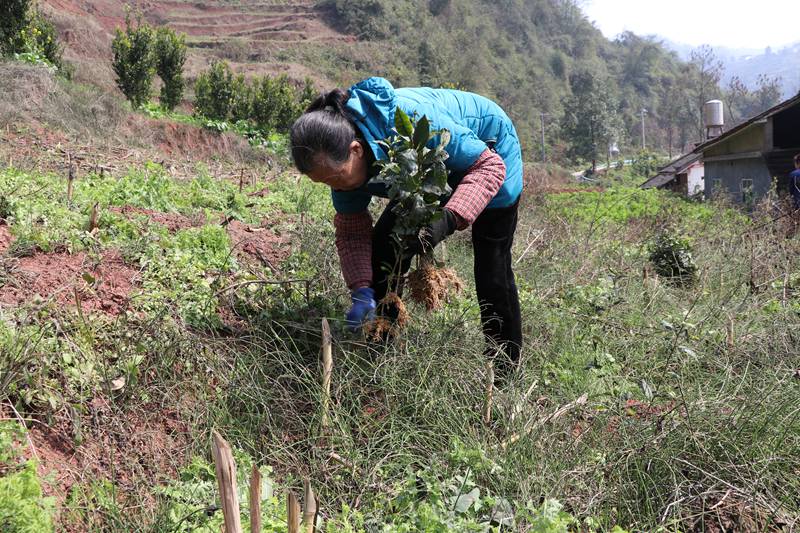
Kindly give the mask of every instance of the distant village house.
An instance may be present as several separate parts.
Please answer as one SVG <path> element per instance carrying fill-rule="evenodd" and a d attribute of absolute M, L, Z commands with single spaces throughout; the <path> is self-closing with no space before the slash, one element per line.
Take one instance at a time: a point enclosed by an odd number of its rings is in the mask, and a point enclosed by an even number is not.
<path fill-rule="evenodd" d="M 770 189 L 774 178 L 779 191 L 788 191 L 788 174 L 794 169 L 793 156 L 800 153 L 800 94 L 746 121 L 717 137 L 709 140 L 695 148 L 694 153 L 702 156 L 705 166 L 705 196 L 709 199 L 725 194 L 738 203 L 749 204 L 764 196 Z"/>
<path fill-rule="evenodd" d="M 794 169 L 793 156 L 800 153 L 800 94 L 794 97 L 780 103 L 768 110 L 739 124 L 727 132 L 722 132 L 721 124 L 708 124 L 709 113 L 705 113 L 710 138 L 698 146 L 690 153 L 682 156 L 660 169 L 658 174 L 643 184 L 642 188 L 659 187 L 690 195 L 698 190 L 696 177 L 701 171 L 704 176 L 702 189 L 706 200 L 722 195 L 740 204 L 751 204 L 769 192 L 774 178 L 779 191 L 788 191 L 788 173 Z"/>
<path fill-rule="evenodd" d="M 654 188 L 664 189 L 690 197 L 704 194 L 704 165 L 700 154 L 690 153 L 681 156 L 659 169 L 658 173 L 641 185 L 641 189 Z"/>

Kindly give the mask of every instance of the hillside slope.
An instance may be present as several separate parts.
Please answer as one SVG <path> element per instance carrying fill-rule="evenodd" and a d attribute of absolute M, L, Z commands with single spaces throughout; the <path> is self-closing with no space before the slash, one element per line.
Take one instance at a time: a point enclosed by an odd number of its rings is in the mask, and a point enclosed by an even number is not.
<path fill-rule="evenodd" d="M 313 46 L 351 43 L 355 38 L 331 29 L 325 22 L 325 10 L 315 7 L 314 0 L 255 0 L 231 3 L 223 0 L 200 2 L 135 0 L 129 4 L 143 15 L 144 20 L 155 25 L 167 25 L 187 35 L 187 43 L 190 47 L 186 68 L 190 79 L 216 58 L 227 59 L 237 71 L 255 74 L 284 72 L 297 79 L 308 77 L 324 82 L 314 70 L 296 62 L 280 60 L 280 52 L 288 48 L 296 51 Z M 108 90 L 115 90 L 114 77 L 111 68 L 111 42 L 115 28 L 124 27 L 127 2 L 120 0 L 42 0 L 43 8 L 55 23 L 65 45 L 65 57 L 76 66 L 76 80 L 96 84 Z"/>

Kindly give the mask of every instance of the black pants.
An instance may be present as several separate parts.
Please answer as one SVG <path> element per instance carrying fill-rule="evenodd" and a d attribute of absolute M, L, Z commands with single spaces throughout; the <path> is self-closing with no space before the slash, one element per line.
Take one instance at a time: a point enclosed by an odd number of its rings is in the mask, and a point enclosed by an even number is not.
<path fill-rule="evenodd" d="M 518 217 L 518 202 L 507 208 L 485 209 L 472 225 L 472 239 L 474 254 L 474 273 L 477 297 L 480 305 L 483 331 L 487 341 L 487 356 L 494 358 L 498 373 L 502 373 L 518 362 L 522 342 L 521 317 L 517 288 L 511 262 L 511 250 Z M 385 210 L 375 225 L 373 232 L 372 249 L 373 287 L 378 302 L 390 291 L 401 293 L 402 288 L 398 279 L 390 279 L 391 272 L 399 272 L 401 276 L 407 272 L 411 264 L 411 259 L 401 259 L 397 245 L 391 235 L 395 220 L 391 203 Z M 396 317 L 392 309 L 383 309 L 382 313 L 391 318 Z"/>

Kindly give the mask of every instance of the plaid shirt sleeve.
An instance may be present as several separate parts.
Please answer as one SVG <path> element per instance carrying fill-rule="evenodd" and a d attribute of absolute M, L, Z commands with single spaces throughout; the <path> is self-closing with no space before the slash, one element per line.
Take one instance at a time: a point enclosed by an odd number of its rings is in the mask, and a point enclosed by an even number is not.
<path fill-rule="evenodd" d="M 506 176 L 506 167 L 500 155 L 487 149 L 479 157 L 469 169 L 463 179 L 457 186 L 445 207 L 456 215 L 457 229 L 462 230 L 471 225 L 501 188 Z"/>
<path fill-rule="evenodd" d="M 337 213 L 334 218 L 335 236 L 335 241 L 340 261 L 342 273 L 347 286 L 351 290 L 370 286 L 372 282 L 372 219 L 368 211 L 351 214 Z"/>

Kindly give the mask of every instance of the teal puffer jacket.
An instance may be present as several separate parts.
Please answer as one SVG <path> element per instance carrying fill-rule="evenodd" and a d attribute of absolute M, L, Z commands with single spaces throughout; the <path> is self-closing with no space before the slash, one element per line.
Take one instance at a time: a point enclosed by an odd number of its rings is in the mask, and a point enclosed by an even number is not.
<path fill-rule="evenodd" d="M 427 116 L 434 130 L 450 130 L 451 139 L 446 149 L 449 156 L 445 163 L 450 173 L 449 183 L 454 189 L 468 170 L 489 146 L 502 157 L 506 166 L 505 182 L 486 208 L 508 207 L 516 202 L 522 190 L 523 169 L 520 146 L 513 123 L 499 106 L 487 98 L 468 92 L 447 89 L 415 88 L 394 89 L 388 81 L 379 77 L 372 77 L 351 86 L 347 108 L 377 159 L 383 159 L 387 156 L 378 142 L 394 135 L 395 108 L 399 106 L 408 115 Z M 361 188 L 351 191 L 332 191 L 334 208 L 340 213 L 356 213 L 366 210 L 372 196 L 386 197 L 386 187 L 368 181 Z"/>

